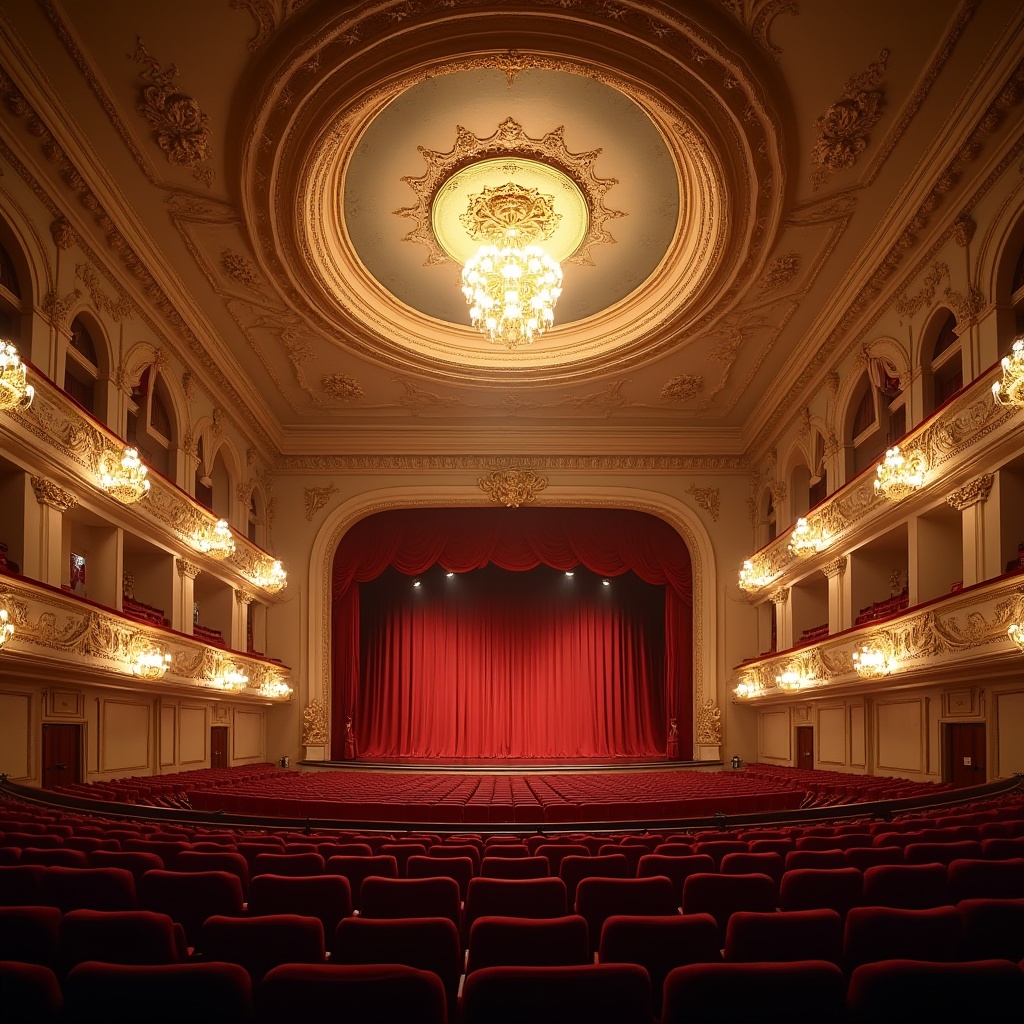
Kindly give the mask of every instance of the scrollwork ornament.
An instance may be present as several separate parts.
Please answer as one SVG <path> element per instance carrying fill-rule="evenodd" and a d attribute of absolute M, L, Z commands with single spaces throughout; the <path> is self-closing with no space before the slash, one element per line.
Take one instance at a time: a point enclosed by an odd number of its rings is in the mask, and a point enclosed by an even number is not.
<path fill-rule="evenodd" d="M 546 488 L 548 480 L 529 469 L 514 469 L 495 469 L 488 476 L 478 479 L 478 486 L 494 502 L 510 507 L 518 507 L 525 503 L 534 501 L 538 493 Z"/>
<path fill-rule="evenodd" d="M 691 494 L 699 506 L 707 512 L 713 521 L 717 522 L 720 512 L 720 492 L 718 487 L 701 487 L 691 484 L 687 489 L 687 493 Z"/>
<path fill-rule="evenodd" d="M 983 474 L 950 493 L 946 499 L 947 503 L 957 511 L 961 511 L 973 505 L 985 502 L 990 495 L 994 480 L 994 474 Z"/>
<path fill-rule="evenodd" d="M 696 713 L 696 740 L 699 745 L 720 745 L 722 741 L 721 710 L 713 700 L 707 700 L 697 706 Z"/>
<path fill-rule="evenodd" d="M 337 490 L 337 486 L 332 483 L 327 485 L 306 488 L 304 493 L 305 515 L 306 520 L 311 522 L 318 511 L 326 505 L 331 497 Z"/>
<path fill-rule="evenodd" d="M 319 698 L 313 698 L 303 711 L 303 745 L 323 745 L 329 743 L 329 710 L 327 704 Z"/>
<path fill-rule="evenodd" d="M 53 481 L 43 477 L 32 476 L 30 480 L 34 493 L 39 504 L 48 506 L 62 513 L 74 508 L 78 505 L 78 500 L 75 495 L 61 487 Z"/>

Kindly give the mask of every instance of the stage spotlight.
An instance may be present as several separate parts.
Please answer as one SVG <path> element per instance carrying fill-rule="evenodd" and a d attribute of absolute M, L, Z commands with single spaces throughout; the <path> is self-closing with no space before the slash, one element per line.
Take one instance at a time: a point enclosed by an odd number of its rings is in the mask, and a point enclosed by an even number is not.
<path fill-rule="evenodd" d="M 417 588 L 421 586 L 421 580 L 417 579 L 413 581 L 413 587 Z"/>
<path fill-rule="evenodd" d="M 574 572 L 572 571 L 566 571 L 565 573 L 565 577 L 570 578 L 574 577 Z"/>
<path fill-rule="evenodd" d="M 610 582 L 607 578 L 602 580 L 602 585 L 606 587 L 610 586 Z"/>
<path fill-rule="evenodd" d="M 446 573 L 446 578 L 450 579 L 454 577 L 455 573 L 450 571 Z"/>

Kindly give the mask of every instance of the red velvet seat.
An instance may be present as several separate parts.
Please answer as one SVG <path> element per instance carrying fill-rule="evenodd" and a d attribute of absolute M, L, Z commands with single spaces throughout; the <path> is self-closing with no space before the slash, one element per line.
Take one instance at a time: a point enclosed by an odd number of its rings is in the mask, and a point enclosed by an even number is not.
<path fill-rule="evenodd" d="M 381 1024 L 385 1022 L 416 1024 L 446 1024 L 446 1003 L 444 987 L 435 973 L 395 964 L 375 965 L 345 965 L 337 964 L 309 965 L 289 964 L 270 970 L 258 991 L 257 1019 L 264 1024 L 279 1024 L 283 1021 L 343 1021 L 347 1024 Z M 344 1007 L 344 1017 L 339 1016 L 339 1007 Z"/>
<path fill-rule="evenodd" d="M 953 860 L 964 859 L 980 859 L 982 855 L 982 848 L 980 842 L 972 841 L 961 841 L 942 843 L 922 843 L 908 844 L 904 849 L 905 863 L 910 864 L 920 864 L 939 863 L 947 865 Z"/>
<path fill-rule="evenodd" d="M 39 865 L 16 865 L 0 865 L 0 906 L 48 905 L 44 892 L 44 877 L 46 869 Z"/>
<path fill-rule="evenodd" d="M 57 906 L 65 913 L 75 909 L 114 910 L 136 910 L 136 888 L 133 875 L 129 871 L 119 868 L 79 868 L 55 866 L 44 869 L 43 883 L 46 904 Z"/>
<path fill-rule="evenodd" d="M 795 869 L 784 872 L 779 892 L 779 905 L 782 910 L 789 911 L 817 909 L 831 909 L 844 916 L 851 907 L 861 905 L 863 897 L 863 874 L 855 868 L 844 867 L 831 869 Z"/>
<path fill-rule="evenodd" d="M 1024 1005 L 1024 972 L 1015 964 L 1000 960 L 986 960 L 963 963 L 944 963 L 922 962 L 906 959 L 891 959 L 861 966 L 854 970 L 850 979 L 847 998 L 849 1024 L 904 1024 L 911 1020 L 935 1022 L 969 1021 L 999 1013 L 1017 1016 Z"/>
<path fill-rule="evenodd" d="M 534 919 L 564 917 L 567 913 L 568 905 L 566 889 L 561 879 L 548 877 L 539 879 L 498 879 L 476 878 L 471 881 L 467 894 L 464 911 L 464 934 L 468 939 L 474 920 L 480 917 L 487 916 L 517 917 Z"/>
<path fill-rule="evenodd" d="M 353 907 L 357 909 L 361 906 L 361 895 L 363 880 L 372 876 L 398 879 L 397 859 L 389 855 L 376 855 L 369 857 L 361 856 L 334 856 L 329 859 L 325 868 L 325 874 L 338 875 L 347 879 L 350 887 Z"/>
<path fill-rule="evenodd" d="M 20 863 L 24 865 L 60 866 L 75 868 L 88 868 L 88 858 L 86 852 L 61 846 L 56 848 L 38 849 L 28 848 L 21 850 Z"/>
<path fill-rule="evenodd" d="M 5 1017 L 10 1021 L 37 1024 L 57 1024 L 63 1020 L 64 999 L 56 976 L 51 968 L 43 965 L 18 961 L 0 960 L 0 989 Z"/>
<path fill-rule="evenodd" d="M 284 963 L 316 964 L 325 962 L 326 952 L 323 928 L 320 918 L 289 914 L 277 914 L 264 916 L 234 917 L 215 915 L 207 918 L 202 927 L 201 946 L 205 959 L 241 965 L 247 971 L 255 984 L 272 968 Z"/>
<path fill-rule="evenodd" d="M 742 875 L 723 875 L 715 873 L 701 873 L 689 876 L 684 883 L 682 909 L 684 914 L 707 913 L 714 917 L 718 925 L 720 940 L 724 944 L 729 916 L 736 911 L 772 912 L 775 908 L 775 885 L 770 877 L 759 873 Z"/>
<path fill-rule="evenodd" d="M 240 881 L 236 875 L 226 872 L 206 872 L 184 873 L 168 871 L 149 871 L 140 880 L 139 897 L 140 908 L 166 914 L 183 925 L 189 945 L 196 946 L 200 942 L 202 923 L 209 917 L 216 915 L 241 916 L 243 912 L 243 899 Z"/>
<path fill-rule="evenodd" d="M 508 842 L 492 843 L 485 842 L 483 856 L 487 858 L 525 858 L 532 855 L 525 844 Z"/>
<path fill-rule="evenodd" d="M 863 903 L 867 906 L 880 906 L 910 909 L 925 909 L 946 904 L 946 866 L 939 864 L 879 865 L 867 868 L 864 874 Z"/>
<path fill-rule="evenodd" d="M 0 866 L 19 865 L 22 851 L 20 847 L 4 846 L 0 845 Z"/>
<path fill-rule="evenodd" d="M 670 857 L 691 856 L 695 854 L 695 846 L 691 843 L 687 843 L 671 841 L 667 841 L 656 845 L 653 854 L 663 856 Z"/>
<path fill-rule="evenodd" d="M 723 858 L 719 866 L 719 871 L 724 874 L 739 874 L 760 873 L 769 875 L 775 883 L 777 890 L 781 880 L 784 868 L 783 858 L 777 853 L 772 852 L 748 853 L 727 853 Z"/>
<path fill-rule="evenodd" d="M 582 879 L 578 885 L 574 910 L 587 921 L 591 952 L 597 952 L 604 920 L 615 915 L 672 916 L 678 915 L 678 901 L 671 881 L 663 876 L 652 876 L 640 879 L 630 878 L 621 879 L 592 877 Z"/>
<path fill-rule="evenodd" d="M 583 878 L 592 877 L 617 878 L 627 878 L 629 874 L 627 858 L 622 853 L 596 856 L 581 856 L 569 855 L 563 859 L 559 868 L 559 876 L 565 884 L 567 897 L 571 906 L 574 902 L 578 884 Z"/>
<path fill-rule="evenodd" d="M 440 858 L 461 857 L 469 857 L 473 863 L 474 875 L 479 874 L 479 869 L 482 858 L 482 846 L 474 843 L 442 843 L 431 846 L 426 852 L 428 856 Z"/>
<path fill-rule="evenodd" d="M 281 876 L 266 874 L 253 878 L 248 895 L 248 912 L 253 915 L 294 914 L 316 917 L 321 921 L 326 939 L 333 935 L 340 920 L 351 915 L 353 910 L 351 891 L 348 879 L 343 876 L 331 874 L 319 876 Z"/>
<path fill-rule="evenodd" d="M 801 868 L 829 869 L 834 868 L 843 868 L 847 866 L 844 851 L 836 849 L 826 850 L 793 850 L 786 854 L 784 865 L 785 871 Z"/>
<path fill-rule="evenodd" d="M 399 877 L 408 877 L 407 864 L 410 858 L 414 856 L 425 856 L 428 848 L 428 844 L 417 842 L 391 842 L 380 845 L 379 854 L 394 856 L 398 865 Z"/>
<path fill-rule="evenodd" d="M 549 876 L 549 863 L 546 857 L 538 856 L 516 856 L 512 857 L 500 856 L 491 856 L 489 850 L 481 862 L 480 877 L 489 878 L 541 878 Z"/>
<path fill-rule="evenodd" d="M 585 1021 L 589 1024 L 651 1024 L 651 999 L 650 982 L 645 970 L 633 964 L 590 964 L 581 966 L 541 967 L 489 967 L 474 971 L 465 978 L 462 1002 L 462 1024 L 523 1024 L 565 1024 L 570 1021 Z"/>
<path fill-rule="evenodd" d="M 986 859 L 1015 859 L 1024 857 L 1024 835 L 1015 837 L 989 838 L 981 840 L 982 856 Z"/>
<path fill-rule="evenodd" d="M 994 898 L 1015 899 L 1024 897 L 1024 858 L 998 861 L 980 860 L 955 860 L 947 865 L 947 895 L 950 903 L 956 904 L 965 899 Z"/>
<path fill-rule="evenodd" d="M 136 851 L 118 851 L 101 849 L 88 852 L 89 867 L 113 867 L 120 868 L 130 871 L 135 881 L 137 890 L 139 880 L 144 873 L 149 870 L 162 870 L 166 867 L 160 857 L 155 854 Z"/>
<path fill-rule="evenodd" d="M 147 1024 L 177 1024 L 189 1020 L 217 1021 L 247 1024 L 253 1017 L 252 987 L 248 973 L 236 964 L 213 962 L 160 965 L 117 965 L 89 961 L 78 965 L 69 972 L 63 985 L 68 1021 L 109 1021 L 133 1024 L 144 1018 Z"/>
<path fill-rule="evenodd" d="M 720 1024 L 724 1021 L 783 1021 L 787 1024 L 842 1024 L 845 1020 L 846 981 L 842 971 L 836 965 L 825 961 L 813 960 L 787 963 L 740 963 L 694 964 L 674 969 L 665 980 L 661 1024 Z"/>
<path fill-rule="evenodd" d="M 788 962 L 813 959 L 826 961 L 843 966 L 843 921 L 839 913 L 828 908 L 770 913 L 735 912 L 729 919 L 724 949 L 725 962 Z"/>
<path fill-rule="evenodd" d="M 599 847 L 598 856 L 604 856 L 620 854 L 626 858 L 627 864 L 626 878 L 635 878 L 638 864 L 641 858 L 650 852 L 645 846 L 635 845 L 606 843 Z"/>
<path fill-rule="evenodd" d="M 409 858 L 406 867 L 408 878 L 450 878 L 456 881 L 459 889 L 460 901 L 464 901 L 470 882 L 476 873 L 472 859 L 464 856 L 444 857 L 414 856 Z"/>
<path fill-rule="evenodd" d="M 183 929 L 167 915 L 146 910 L 116 911 L 74 910 L 63 916 L 59 928 L 64 960 L 67 968 L 89 960 L 109 963 L 147 965 L 178 963 L 184 961 L 188 954 Z"/>
<path fill-rule="evenodd" d="M 530 919 L 521 917 L 491 916 L 477 917 L 470 930 L 468 945 L 467 973 L 481 968 L 499 966 L 566 966 L 590 963 L 593 959 L 589 946 L 587 923 L 580 915 L 568 915 L 563 917 Z"/>
<path fill-rule="evenodd" d="M 995 898 L 991 899 L 969 899 L 959 902 L 956 908 L 961 918 L 962 934 L 961 959 L 967 960 L 984 959 L 1004 959 L 1016 962 L 1024 960 L 1024 898 L 1006 899 Z"/>
<path fill-rule="evenodd" d="M 248 889 L 249 881 L 248 865 L 244 856 L 238 853 L 225 850 L 218 852 L 187 850 L 180 853 L 175 861 L 175 870 L 182 872 L 209 871 L 225 871 L 237 875 L 241 883 L 244 897 Z"/>
<path fill-rule="evenodd" d="M 866 963 L 901 957 L 919 960 L 950 962 L 957 960 L 960 954 L 962 930 L 960 916 L 956 908 L 942 907 L 915 910 L 873 906 L 852 908 L 846 918 L 844 937 L 844 959 L 848 970 Z"/>
<path fill-rule="evenodd" d="M 60 931 L 61 913 L 58 908 L 45 906 L 1 906 L 0 911 L 0 961 L 16 961 L 34 964 L 55 969 L 60 966 Z"/>
<path fill-rule="evenodd" d="M 435 973 L 444 987 L 449 1020 L 454 1020 L 460 978 L 463 966 L 462 947 L 458 930 L 451 920 L 441 917 L 402 918 L 385 920 L 351 917 L 341 921 L 334 936 L 332 950 L 332 962 L 344 964 L 398 964 Z"/>
<path fill-rule="evenodd" d="M 748 846 L 751 853 L 775 852 L 784 860 L 787 854 L 794 849 L 795 840 L 791 838 L 780 838 L 766 839 L 748 839 Z"/>
<path fill-rule="evenodd" d="M 250 878 L 254 875 L 256 857 L 263 853 L 280 854 L 284 852 L 284 842 L 273 842 L 269 836 L 263 841 L 251 841 L 239 842 L 236 846 L 236 851 L 246 859 Z"/>
<path fill-rule="evenodd" d="M 721 963 L 720 941 L 717 923 L 709 913 L 671 916 L 655 916 L 615 915 L 605 920 L 600 937 L 598 959 L 600 963 L 631 963 L 641 965 L 648 973 L 652 988 L 652 1006 L 655 1016 L 660 1015 L 665 978 L 673 968 L 693 963 Z"/>
<path fill-rule="evenodd" d="M 141 839 L 129 839 L 122 842 L 122 850 L 152 853 L 160 857 L 166 869 L 171 870 L 174 866 L 174 862 L 178 854 L 184 850 L 192 848 L 188 842 L 181 840 L 158 840 L 139 838 Z"/>
<path fill-rule="evenodd" d="M 281 854 L 265 853 L 258 854 L 255 859 L 252 877 L 261 874 L 273 874 L 291 876 L 308 876 L 323 875 L 325 868 L 324 858 L 315 852 Z"/>
<path fill-rule="evenodd" d="M 870 847 L 857 847 L 845 850 L 844 855 L 847 865 L 863 871 L 872 866 L 883 864 L 905 864 L 904 848 L 899 846 L 872 846 Z"/>
<path fill-rule="evenodd" d="M 719 870 L 723 857 L 731 853 L 749 853 L 747 842 L 736 839 L 722 840 L 698 841 L 695 846 L 695 854 L 700 855 L 706 855 L 711 856 L 715 864 L 715 871 Z"/>
<path fill-rule="evenodd" d="M 374 852 L 372 847 L 368 843 L 354 842 L 346 843 L 324 843 L 318 844 L 318 851 L 324 858 L 326 863 L 331 856 L 372 856 Z"/>
<path fill-rule="evenodd" d="M 458 884 L 454 879 L 447 877 L 435 877 L 418 879 L 391 879 L 373 876 L 363 880 L 360 911 L 365 918 L 384 918 L 441 917 L 449 919 L 459 929 L 461 921 L 460 894 Z"/>
<path fill-rule="evenodd" d="M 534 855 L 546 857 L 549 863 L 549 874 L 558 878 L 561 865 L 564 859 L 569 856 L 579 856 L 586 857 L 591 855 L 591 851 L 581 842 L 571 842 L 557 843 L 546 839 L 543 843 L 532 843 L 528 844 Z"/>

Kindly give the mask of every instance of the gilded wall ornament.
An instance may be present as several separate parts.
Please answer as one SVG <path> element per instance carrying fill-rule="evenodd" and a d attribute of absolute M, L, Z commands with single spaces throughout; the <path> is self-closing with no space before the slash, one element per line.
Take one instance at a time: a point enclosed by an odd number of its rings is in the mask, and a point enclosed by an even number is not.
<path fill-rule="evenodd" d="M 48 506 L 62 513 L 74 508 L 79 504 L 76 496 L 53 481 L 43 477 L 31 476 L 30 481 L 37 500 L 39 504 Z"/>
<path fill-rule="evenodd" d="M 838 576 L 844 575 L 847 569 L 848 563 L 848 556 L 842 555 L 825 564 L 821 569 L 822 573 L 829 579 Z"/>
<path fill-rule="evenodd" d="M 966 294 L 947 288 L 944 293 L 946 299 L 957 321 L 957 333 L 959 334 L 975 319 L 985 306 L 984 296 L 980 289 L 972 284 L 967 287 Z"/>
<path fill-rule="evenodd" d="M 148 53 L 142 39 L 138 37 L 136 53 L 128 55 L 128 59 L 144 66 L 140 73 L 142 81 L 139 98 L 138 109 L 151 127 L 154 140 L 170 164 L 191 168 L 195 179 L 211 185 L 213 172 L 207 163 L 211 155 L 211 134 L 208 118 L 194 98 L 176 91 L 174 80 L 178 74 L 176 66 L 172 64 L 165 69 Z"/>
<path fill-rule="evenodd" d="M 230 279 L 236 283 L 248 287 L 255 287 L 261 281 L 255 265 L 250 259 L 231 249 L 224 249 L 221 253 L 221 267 Z"/>
<path fill-rule="evenodd" d="M 722 742 L 721 709 L 710 699 L 697 705 L 696 712 L 696 742 L 700 745 L 718 745 Z"/>
<path fill-rule="evenodd" d="M 303 711 L 303 745 L 322 745 L 329 742 L 329 714 L 327 704 L 321 699 L 313 698 Z"/>
<path fill-rule="evenodd" d="M 984 474 L 972 480 L 962 487 L 953 491 L 947 496 L 946 500 L 949 505 L 958 511 L 962 511 L 967 508 L 986 501 L 990 495 L 994 480 L 994 474 Z"/>
<path fill-rule="evenodd" d="M 345 373 L 335 373 L 333 374 L 324 374 L 321 378 L 321 386 L 323 391 L 332 397 L 345 402 L 351 402 L 364 398 L 364 391 L 362 385 L 353 377 Z"/>
<path fill-rule="evenodd" d="M 685 491 L 693 496 L 698 505 L 708 513 L 713 521 L 717 522 L 720 512 L 720 493 L 718 487 L 701 487 L 691 484 Z"/>
<path fill-rule="evenodd" d="M 530 469 L 512 469 L 495 469 L 486 477 L 478 479 L 478 486 L 492 501 L 510 507 L 518 507 L 525 503 L 534 501 L 538 493 L 546 488 L 548 481 Z"/>
<path fill-rule="evenodd" d="M 722 6 L 734 16 L 747 30 L 756 43 L 777 59 L 783 50 L 772 42 L 769 35 L 772 22 L 782 13 L 794 15 L 799 13 L 797 0 L 720 0 Z"/>
<path fill-rule="evenodd" d="M 305 517 L 310 523 L 318 511 L 326 505 L 330 498 L 337 490 L 337 486 L 333 483 L 324 486 L 309 487 L 304 490 Z"/>
<path fill-rule="evenodd" d="M 50 232 L 54 242 L 58 249 L 62 251 L 68 250 L 76 241 L 76 234 L 70 223 L 64 216 L 60 216 L 50 224 Z"/>
<path fill-rule="evenodd" d="M 662 387 L 660 394 L 662 400 L 671 401 L 679 403 L 687 401 L 695 397 L 702 391 L 704 384 L 704 375 L 690 374 L 680 374 L 669 379 Z"/>
<path fill-rule="evenodd" d="M 881 117 L 884 98 L 882 91 L 875 89 L 884 74 L 889 51 L 883 49 L 876 60 L 863 72 L 850 78 L 847 82 L 842 96 L 821 116 L 815 121 L 815 139 L 812 147 L 811 162 L 817 169 L 811 175 L 812 186 L 816 189 L 826 180 L 829 174 L 852 167 L 867 145 L 868 134 Z"/>
<path fill-rule="evenodd" d="M 181 577 L 187 577 L 194 580 L 202 571 L 201 567 L 183 558 L 175 558 L 175 565 L 177 574 Z"/>
<path fill-rule="evenodd" d="M 964 248 L 968 247 L 973 238 L 977 228 L 977 223 L 967 214 L 961 214 L 953 224 L 952 233 L 953 240 L 959 247 Z"/>

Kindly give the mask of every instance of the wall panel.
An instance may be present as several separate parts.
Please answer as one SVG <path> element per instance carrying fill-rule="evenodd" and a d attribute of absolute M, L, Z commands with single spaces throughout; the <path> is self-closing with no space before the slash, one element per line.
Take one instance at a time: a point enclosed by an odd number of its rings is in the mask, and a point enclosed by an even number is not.
<path fill-rule="evenodd" d="M 34 734 L 32 707 L 34 697 L 30 692 L 0 691 L 0 770 L 10 776 L 12 781 L 26 782 L 33 777 L 31 738 Z"/>
<path fill-rule="evenodd" d="M 208 737 L 207 714 L 205 706 L 181 704 L 180 709 L 180 732 L 179 763 L 184 767 L 194 767 L 208 765 Z"/>
<path fill-rule="evenodd" d="M 1007 778 L 1017 773 L 1024 773 L 1024 690 L 1000 692 L 994 693 L 994 702 L 996 710 L 996 739 L 995 764 L 990 771 L 990 778 Z"/>
<path fill-rule="evenodd" d="M 877 769 L 885 771 L 924 773 L 926 769 L 926 737 L 925 699 L 920 697 L 876 703 L 876 715 Z"/>
<path fill-rule="evenodd" d="M 100 772 L 120 772 L 127 771 L 144 772 L 152 769 L 151 752 L 151 719 L 152 707 L 149 702 L 136 702 L 109 698 L 102 701 L 100 736 Z"/>
<path fill-rule="evenodd" d="M 236 709 L 232 731 L 232 762 L 266 760 L 263 745 L 263 713 Z"/>
<path fill-rule="evenodd" d="M 817 761 L 820 766 L 842 769 L 848 764 L 846 744 L 846 705 L 819 708 L 818 715 L 817 741 L 818 745 Z"/>
<path fill-rule="evenodd" d="M 759 719 L 759 760 L 783 760 L 790 764 L 792 760 L 792 734 L 790 708 L 761 712 Z"/>

